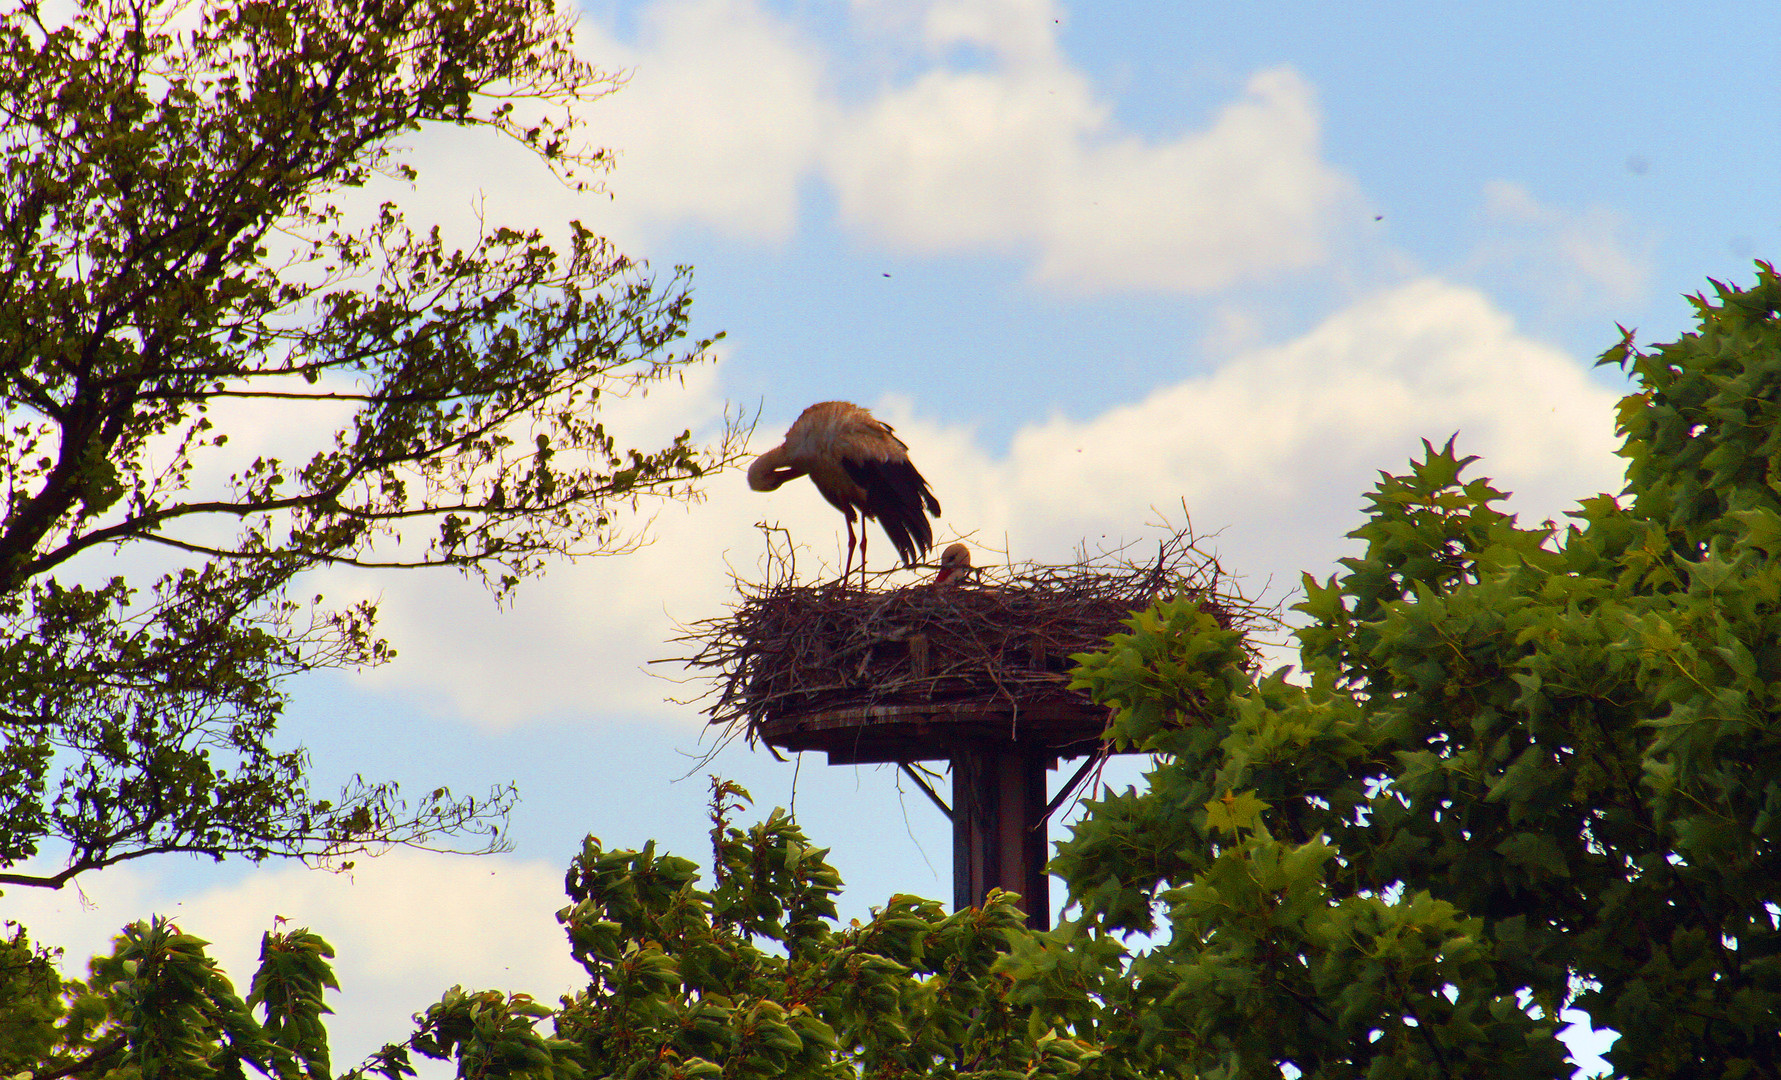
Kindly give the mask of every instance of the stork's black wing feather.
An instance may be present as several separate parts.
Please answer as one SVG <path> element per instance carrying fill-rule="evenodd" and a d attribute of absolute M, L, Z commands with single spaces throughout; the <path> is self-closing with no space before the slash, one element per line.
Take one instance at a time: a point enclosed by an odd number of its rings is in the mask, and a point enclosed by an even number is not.
<path fill-rule="evenodd" d="M 845 459 L 842 463 L 849 475 L 866 493 L 864 515 L 879 521 L 905 565 L 914 565 L 932 545 L 932 527 L 926 515 L 940 516 L 940 506 L 921 474 L 909 460 L 861 460 Z"/>

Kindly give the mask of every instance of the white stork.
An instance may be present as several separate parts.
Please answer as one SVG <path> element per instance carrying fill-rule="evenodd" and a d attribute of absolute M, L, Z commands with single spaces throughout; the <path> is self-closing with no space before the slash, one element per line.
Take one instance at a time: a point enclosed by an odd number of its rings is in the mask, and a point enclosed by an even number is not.
<path fill-rule="evenodd" d="M 879 522 L 906 565 L 915 565 L 932 545 L 932 527 L 926 515 L 940 516 L 941 508 L 921 474 L 909 460 L 906 446 L 888 425 L 874 418 L 867 410 L 847 402 L 831 401 L 812 405 L 801 414 L 788 431 L 782 444 L 760 455 L 747 470 L 751 489 L 770 492 L 790 480 L 807 474 L 824 497 L 843 514 L 847 524 L 848 546 L 842 581 L 849 575 L 856 543 L 855 513 Z M 864 580 L 867 539 L 863 530 L 856 537 Z"/>

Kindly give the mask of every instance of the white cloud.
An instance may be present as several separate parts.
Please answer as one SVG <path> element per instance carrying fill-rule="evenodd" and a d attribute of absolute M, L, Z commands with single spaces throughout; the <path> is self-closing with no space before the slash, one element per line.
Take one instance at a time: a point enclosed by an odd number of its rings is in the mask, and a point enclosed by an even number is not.
<path fill-rule="evenodd" d="M 1016 558 L 1064 560 L 1078 543 L 1114 545 L 1144 539 L 1159 516 L 1179 523 L 1184 506 L 1198 534 L 1217 534 L 1209 545 L 1251 596 L 1265 587 L 1274 600 L 1296 586 L 1301 572 L 1328 575 L 1353 545 L 1343 535 L 1360 523 L 1363 500 L 1381 470 L 1404 471 L 1425 437 L 1438 445 L 1456 432 L 1459 452 L 1482 457 L 1467 475 L 1491 477 L 1513 496 L 1507 507 L 1531 524 L 1564 514 L 1579 498 L 1622 486 L 1611 415 L 1617 393 L 1597 384 L 1578 360 L 1524 335 L 1482 292 L 1426 278 L 1369 296 L 1286 344 L 1248 349 L 1210 373 L 1158 388 L 1140 400 L 1083 420 L 1056 418 L 1018 430 L 1006 458 L 988 458 L 963 432 L 910 424 L 907 436 L 948 508 L 947 528 L 976 531 L 994 547 L 1006 536 Z"/>
<path fill-rule="evenodd" d="M 1129 137 L 1085 153 L 1076 182 L 1056 211 L 1056 235 L 1047 241 L 1037 274 L 1057 284 L 1085 281 L 1088 288 L 1150 288 L 1202 292 L 1278 270 L 1306 268 L 1326 260 L 1332 214 L 1351 194 L 1350 182 L 1321 160 L 1320 119 L 1311 87 L 1290 68 L 1279 68 L 1254 75 L 1240 99 L 1224 108 L 1206 132 L 1154 146 Z"/>
<path fill-rule="evenodd" d="M 844 221 L 891 247 L 923 253 L 1013 250 L 1033 252 L 1035 278 L 1068 293 L 1088 293 L 1122 289 L 1203 292 L 1278 270 L 1306 268 L 1327 260 L 1335 212 L 1352 198 L 1352 183 L 1321 159 L 1320 120 L 1311 85 L 1288 67 L 1257 73 L 1206 129 L 1155 142 L 1123 132 L 1082 72 L 1060 61 L 1007 64 L 991 72 L 934 70 L 873 102 L 837 137 L 828 165 Z"/>
<path fill-rule="evenodd" d="M 989 48 L 1016 64 L 1054 63 L 1058 53 L 1056 37 L 1052 27 L 1060 22 L 1063 14 L 1060 5 L 1052 0 L 932 0 L 920 14 L 921 35 L 925 46 L 936 52 L 961 44 Z"/>
<path fill-rule="evenodd" d="M 615 167 L 598 178 L 604 191 L 577 192 L 556 179 L 531 151 L 496 133 L 432 124 L 411 138 L 405 158 L 419 173 L 418 185 L 378 177 L 361 192 L 345 192 L 341 203 L 368 216 L 386 199 L 398 203 L 415 223 L 441 225 L 449 242 L 468 246 L 486 224 L 542 229 L 548 239 L 563 242 L 568 220 L 578 220 L 631 257 L 647 257 L 673 228 L 695 223 L 755 242 L 784 241 L 797 226 L 799 187 L 812 173 L 835 106 L 824 86 L 827 57 L 793 23 L 762 10 L 754 0 L 661 0 L 640 9 L 636 39 L 622 39 L 612 26 L 585 15 L 576 26 L 576 48 L 592 65 L 621 79 L 617 90 L 578 110 L 585 144 L 613 151 Z"/>
<path fill-rule="evenodd" d="M 578 47 L 597 64 L 627 69 L 630 83 L 588 114 L 598 142 L 617 148 L 619 165 L 609 182 L 617 215 L 659 225 L 693 221 L 754 240 L 785 240 L 797 223 L 799 181 L 811 170 L 835 105 L 824 86 L 826 56 L 792 24 L 749 0 L 663 0 L 642 10 L 637 41 L 621 42 L 610 29 L 584 17 L 578 31 Z"/>
<path fill-rule="evenodd" d="M 1259 72 L 1201 129 L 1152 140 L 1125 131 L 1103 93 L 1058 48 L 1057 5 L 1039 0 L 948 0 L 913 10 L 864 4 L 853 12 L 861 35 L 885 28 L 905 79 L 861 87 L 872 75 L 848 70 L 795 22 L 748 0 L 661 0 L 642 9 L 632 39 L 588 17 L 579 27 L 578 46 L 602 67 L 627 71 L 629 84 L 587 111 L 590 139 L 618 150 L 618 168 L 606 179 L 612 198 L 567 194 L 517 149 L 484 139 L 480 152 L 466 153 L 458 133 L 424 135 L 416 164 L 441 188 L 418 203 L 430 216 L 467 221 L 479 197 L 494 221 L 555 221 L 577 216 L 633 253 L 657 244 L 665 230 L 692 223 L 756 242 L 783 242 L 797 230 L 802 186 L 824 181 L 832 188 L 843 224 L 860 238 L 888 249 L 924 253 L 1015 253 L 1031 258 L 1033 279 L 1070 294 L 1122 290 L 1203 292 L 1272 272 L 1326 262 L 1339 209 L 1352 199 L 1353 184 L 1321 158 L 1320 119 L 1311 85 L 1288 67 Z M 960 48 L 984 53 L 988 62 L 962 69 L 953 57 Z"/>
<path fill-rule="evenodd" d="M 1143 401 L 1080 424 L 1059 420 L 1022 432 L 1014 443 L 1019 472 L 1030 481 L 1029 506 L 1078 506 L 1120 475 L 1136 482 L 1113 487 L 1134 492 L 1160 484 L 1193 502 L 1222 501 L 1237 494 L 1268 499 L 1303 494 L 1308 474 L 1396 464 L 1415 447 L 1418 435 L 1438 439 L 1457 431 L 1464 447 L 1485 454 L 1489 467 L 1544 488 L 1579 480 L 1571 451 L 1589 448 L 1582 460 L 1609 466 L 1611 394 L 1592 385 L 1581 367 L 1561 352 L 1515 334 L 1511 320 L 1476 291 L 1426 279 L 1375 296 L 1331 317 L 1299 340 L 1238 357 L 1210 375 L 1159 389 Z M 1066 453 L 1079 445 L 1094 452 L 1088 457 Z"/>
<path fill-rule="evenodd" d="M 1525 185 L 1497 179 L 1485 184 L 1481 223 L 1484 234 L 1472 261 L 1475 268 L 1508 271 L 1519 286 L 1542 294 L 1549 309 L 1574 316 L 1578 308 L 1593 310 L 1622 308 L 1644 297 L 1655 274 L 1653 237 L 1638 235 L 1617 212 L 1597 204 L 1575 213 L 1542 203 Z"/>

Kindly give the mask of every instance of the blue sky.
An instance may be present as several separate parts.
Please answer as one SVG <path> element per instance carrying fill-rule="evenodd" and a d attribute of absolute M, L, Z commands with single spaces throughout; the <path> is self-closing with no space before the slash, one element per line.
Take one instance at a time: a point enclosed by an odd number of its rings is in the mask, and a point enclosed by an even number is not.
<path fill-rule="evenodd" d="M 1767 4 L 1068 4 L 1034 0 L 863 0 L 850 4 L 661 1 L 587 4 L 581 43 L 595 61 L 631 71 L 629 86 L 589 111 L 590 137 L 621 152 L 608 198 L 572 195 L 508 149 L 452 131 L 417 138 L 418 186 L 383 192 L 465 236 L 479 197 L 490 220 L 555 229 L 576 217 L 658 267 L 696 266 L 695 332 L 728 336 L 684 388 L 617 405 L 608 425 L 645 443 L 687 427 L 712 432 L 727 401 L 759 413 L 762 449 L 811 401 L 850 398 L 895 423 L 947 509 L 941 528 L 1037 560 L 1065 559 L 1076 543 L 1143 539 L 1156 515 L 1188 513 L 1250 590 L 1285 598 L 1299 571 L 1330 573 L 1373 476 L 1452 434 L 1536 521 L 1618 483 L 1609 410 L 1622 384 L 1590 364 L 1623 324 L 1661 341 L 1690 325 L 1684 295 L 1781 255 L 1781 5 Z M 575 979 L 552 924 L 563 867 L 583 835 L 704 855 L 704 771 L 739 779 L 766 809 L 789 803 L 850 882 L 843 913 L 860 915 L 895 891 L 950 895 L 946 824 L 889 771 L 776 763 L 737 744 L 698 770 L 702 717 L 644 663 L 678 653 L 673 626 L 719 613 L 730 598 L 725 568 L 751 573 L 762 549 L 755 521 L 784 523 L 816 560 L 840 561 L 838 517 L 802 484 L 760 497 L 728 473 L 712 478 L 708 503 L 656 512 L 641 553 L 558 568 L 499 611 L 473 586 L 448 577 L 329 574 L 317 583 L 333 599 L 380 595 L 398 661 L 374 673 L 314 677 L 296 685 L 286 736 L 312 750 L 318 778 L 399 777 L 412 789 L 521 784 L 512 855 L 478 861 L 396 853 L 340 878 L 296 869 L 174 863 L 111 871 L 82 883 L 87 897 L 7 895 L 7 911 L 77 952 L 149 910 L 179 911 L 243 979 L 273 912 L 313 926 L 342 950 L 336 1061 L 354 1061 L 455 981 L 555 996 Z M 282 447 L 312 436 L 257 417 L 260 441 Z"/>

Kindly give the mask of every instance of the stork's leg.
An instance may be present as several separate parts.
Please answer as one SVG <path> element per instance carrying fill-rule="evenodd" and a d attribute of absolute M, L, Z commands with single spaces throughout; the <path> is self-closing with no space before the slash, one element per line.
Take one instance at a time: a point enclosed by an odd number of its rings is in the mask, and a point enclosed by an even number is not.
<path fill-rule="evenodd" d="M 862 580 L 862 589 L 866 588 L 867 584 L 866 573 L 866 545 L 869 531 L 862 522 L 859 539 Z"/>
<path fill-rule="evenodd" d="M 842 587 L 845 588 L 850 573 L 856 542 L 856 538 L 852 514 L 845 518 L 847 530 L 847 551 L 843 574 L 841 578 Z M 863 550 L 862 552 L 862 567 L 863 565 Z"/>

